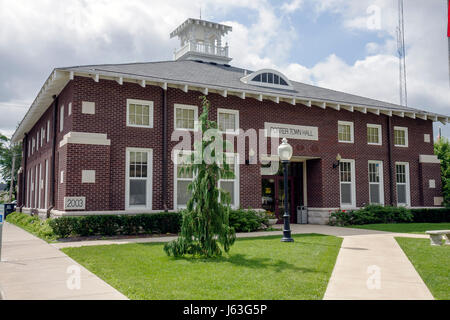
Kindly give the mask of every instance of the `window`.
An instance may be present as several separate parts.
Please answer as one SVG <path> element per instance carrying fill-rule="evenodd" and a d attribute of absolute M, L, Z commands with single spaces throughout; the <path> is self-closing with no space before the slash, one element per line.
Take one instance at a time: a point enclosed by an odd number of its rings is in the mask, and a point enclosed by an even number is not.
<path fill-rule="evenodd" d="M 408 147 L 408 128 L 404 127 L 394 127 L 394 145 L 397 147 Z"/>
<path fill-rule="evenodd" d="M 127 126 L 138 127 L 153 128 L 153 101 L 148 101 L 127 99 Z"/>
<path fill-rule="evenodd" d="M 64 106 L 65 105 L 61 106 L 60 113 L 60 132 L 62 132 L 64 128 Z"/>
<path fill-rule="evenodd" d="M 46 139 L 48 143 L 49 142 L 50 136 L 50 120 L 48 120 L 47 123 L 47 135 Z"/>
<path fill-rule="evenodd" d="M 193 181 L 194 177 L 193 172 L 185 170 L 191 162 L 192 151 L 182 151 L 178 150 L 174 152 L 175 160 L 174 171 L 175 181 L 175 208 L 186 208 L 188 202 L 191 197 L 192 193 L 188 189 L 189 184 Z"/>
<path fill-rule="evenodd" d="M 353 122 L 339 121 L 338 122 L 338 138 L 339 142 L 348 143 L 353 143 L 354 141 L 354 131 Z"/>
<path fill-rule="evenodd" d="M 45 137 L 44 139 L 45 135 L 45 130 L 42 126 L 41 131 L 41 139 L 40 144 L 41 142 L 41 146 L 42 148 L 43 144 Z"/>
<path fill-rule="evenodd" d="M 69 103 L 68 108 L 68 115 L 70 116 L 72 113 L 72 103 Z"/>
<path fill-rule="evenodd" d="M 36 143 L 37 141 L 36 146 L 36 151 L 40 150 L 39 149 L 40 141 L 39 136 L 39 132 L 38 130 L 36 137 Z"/>
<path fill-rule="evenodd" d="M 28 157 L 30 157 L 31 151 L 31 142 L 29 139 L 28 144 Z"/>
<path fill-rule="evenodd" d="M 219 187 L 230 194 L 231 199 L 230 204 L 233 208 L 239 208 L 239 167 L 238 154 L 227 154 L 226 156 L 227 162 L 231 170 L 234 174 L 234 178 L 228 179 L 219 179 Z"/>
<path fill-rule="evenodd" d="M 218 127 L 221 132 L 236 133 L 238 133 L 239 129 L 239 110 L 221 109 L 219 107 L 218 112 Z"/>
<path fill-rule="evenodd" d="M 375 204 L 384 205 L 384 198 L 383 175 L 383 161 L 368 161 L 369 184 L 369 200 L 371 204 Z"/>
<path fill-rule="evenodd" d="M 196 129 L 196 124 L 198 120 L 198 110 L 197 106 L 175 104 L 175 109 L 174 126 L 176 130 L 192 130 L 192 131 Z"/>
<path fill-rule="evenodd" d="M 32 138 L 32 148 L 31 153 L 34 154 L 35 144 L 35 140 L 36 139 Z"/>
<path fill-rule="evenodd" d="M 381 125 L 369 124 L 367 126 L 367 141 L 369 145 L 382 145 L 382 129 Z"/>
<path fill-rule="evenodd" d="M 341 207 L 345 208 L 346 207 L 356 207 L 356 203 L 355 176 L 355 164 L 354 160 L 340 160 L 340 189 Z"/>
<path fill-rule="evenodd" d="M 131 209 L 135 208 L 150 209 L 152 208 L 152 149 L 147 149 L 127 148 L 126 157 L 126 208 Z"/>
<path fill-rule="evenodd" d="M 259 82 L 284 86 L 289 86 L 286 80 L 284 79 L 278 75 L 273 73 L 267 72 L 268 73 L 263 73 L 256 76 L 250 81 L 255 82 Z"/>
<path fill-rule="evenodd" d="M 410 206 L 410 198 L 409 175 L 409 164 L 405 162 L 396 162 L 396 173 L 397 195 L 397 204 L 401 206 Z"/>
<path fill-rule="evenodd" d="M 252 73 L 241 78 L 241 82 L 248 84 L 252 84 L 260 86 L 283 89 L 288 90 L 294 90 L 294 88 L 286 76 L 275 70 L 271 69 L 264 69 Z"/>

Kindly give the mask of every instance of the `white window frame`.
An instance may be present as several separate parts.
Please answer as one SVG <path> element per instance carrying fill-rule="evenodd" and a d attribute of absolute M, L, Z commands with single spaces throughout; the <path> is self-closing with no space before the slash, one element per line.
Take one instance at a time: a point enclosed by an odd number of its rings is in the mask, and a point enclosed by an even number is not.
<path fill-rule="evenodd" d="M 47 123 L 47 135 L 46 139 L 47 137 L 47 142 L 49 142 L 50 138 L 50 120 L 48 120 Z"/>
<path fill-rule="evenodd" d="M 194 105 L 176 104 L 174 104 L 174 117 L 173 115 L 174 121 L 174 130 L 181 131 L 197 131 L 198 129 L 198 107 Z M 186 128 L 177 128 L 177 124 L 176 111 L 178 108 L 185 109 L 194 110 L 194 129 Z"/>
<path fill-rule="evenodd" d="M 62 105 L 60 109 L 60 132 L 63 132 L 64 126 L 64 105 Z"/>
<path fill-rule="evenodd" d="M 395 177 L 396 191 L 397 205 L 399 206 L 410 207 L 411 205 L 410 183 L 410 173 L 409 162 L 395 162 Z M 398 190 L 397 186 L 400 184 L 397 181 L 397 165 L 404 165 L 405 167 L 405 175 L 406 183 L 404 183 L 406 186 L 406 203 L 399 203 L 398 200 Z"/>
<path fill-rule="evenodd" d="M 234 203 L 230 203 L 231 208 L 236 209 L 240 208 L 240 184 L 239 163 L 239 154 L 237 153 L 225 153 L 226 157 L 233 156 L 234 156 L 235 165 L 234 172 L 235 178 L 233 179 L 219 179 L 218 184 L 219 188 L 221 182 L 234 182 L 234 194 L 235 196 Z"/>
<path fill-rule="evenodd" d="M 31 154 L 33 155 L 34 154 L 35 144 L 35 138 L 32 138 L 32 149 Z"/>
<path fill-rule="evenodd" d="M 42 207 L 42 199 L 41 201 L 42 195 L 43 182 L 42 175 L 42 163 L 39 163 L 39 171 L 38 188 L 39 188 L 38 195 L 38 204 L 37 208 L 41 209 Z"/>
<path fill-rule="evenodd" d="M 152 210 L 153 202 L 153 167 L 153 149 L 147 148 L 141 148 L 129 147 L 126 148 L 125 175 L 125 209 L 134 211 L 137 210 Z M 129 178 L 130 170 L 130 152 L 147 152 L 147 161 L 148 159 L 147 168 L 147 183 L 146 187 L 147 195 L 147 201 L 145 206 L 129 205 L 129 195 L 130 187 L 129 189 L 130 176 Z"/>
<path fill-rule="evenodd" d="M 342 204 L 341 185 L 342 183 L 346 183 L 347 184 L 348 182 L 341 182 L 340 166 L 339 168 L 338 166 L 339 172 L 339 189 L 340 203 L 340 207 L 344 209 L 356 208 L 356 183 L 355 176 L 356 178 L 355 169 L 355 160 L 353 159 L 341 159 L 339 163 L 348 162 L 350 163 L 351 175 L 351 191 L 352 203 L 350 204 Z"/>
<path fill-rule="evenodd" d="M 230 109 L 218 108 L 217 111 L 217 124 L 218 128 L 219 128 L 220 118 L 220 114 L 223 113 L 230 114 L 235 116 L 235 130 L 230 130 L 222 131 L 219 129 L 220 134 L 221 133 L 228 134 L 232 134 L 236 135 L 239 134 L 239 110 Z"/>
<path fill-rule="evenodd" d="M 35 182 L 34 199 L 33 208 L 38 208 L 38 204 L 39 186 L 39 182 L 38 169 L 38 165 L 36 165 L 35 168 Z"/>
<path fill-rule="evenodd" d="M 354 143 L 354 123 L 350 121 L 338 121 L 338 130 L 337 135 L 338 133 L 338 141 L 341 143 Z M 339 125 L 349 125 L 350 127 L 350 133 L 351 139 L 350 141 L 342 140 L 339 139 Z"/>
<path fill-rule="evenodd" d="M 402 147 L 407 148 L 409 145 L 408 133 L 408 129 L 409 128 L 405 127 L 394 126 L 394 146 L 397 147 Z M 398 131 L 404 131 L 405 133 L 405 145 L 399 145 L 395 143 L 395 133 L 396 129 Z"/>
<path fill-rule="evenodd" d="M 368 163 L 368 173 L 369 193 L 369 203 L 372 204 L 372 200 L 371 201 L 370 194 L 370 185 L 379 185 L 380 198 L 380 202 L 379 205 L 383 205 L 385 204 L 384 195 L 384 188 L 383 165 L 383 161 L 373 160 L 369 160 Z M 372 164 L 378 165 L 379 175 L 380 180 L 378 183 L 372 182 L 370 182 L 370 176 L 369 165 Z M 374 204 L 379 204 L 377 203 L 373 203 Z"/>
<path fill-rule="evenodd" d="M 30 157 L 31 153 L 31 140 L 28 140 L 28 157 Z"/>
<path fill-rule="evenodd" d="M 382 144 L 382 125 L 374 124 L 367 124 L 367 128 L 374 128 L 378 129 L 378 138 L 379 142 L 377 143 L 369 142 L 368 140 L 369 138 L 367 134 L 367 141 L 368 145 L 376 145 L 381 146 Z"/>
<path fill-rule="evenodd" d="M 178 205 L 177 200 L 177 189 L 178 181 L 190 181 L 192 182 L 195 178 L 195 177 L 194 173 L 192 178 L 178 178 L 178 159 L 181 152 L 184 155 L 190 155 L 195 151 L 189 150 L 174 150 L 173 156 L 174 162 L 174 187 L 173 185 L 174 192 L 173 196 L 174 206 L 175 209 L 186 209 L 187 205 Z"/>
<path fill-rule="evenodd" d="M 40 136 L 39 131 L 38 129 L 36 136 L 36 143 L 37 141 L 36 146 L 36 151 L 40 150 L 39 149 L 40 143 Z"/>
<path fill-rule="evenodd" d="M 40 138 L 41 147 L 43 147 L 43 143 L 45 135 L 45 130 L 43 126 L 41 129 L 41 140 Z"/>
<path fill-rule="evenodd" d="M 72 114 L 72 103 L 71 101 L 68 105 L 68 116 L 71 116 Z"/>
<path fill-rule="evenodd" d="M 153 128 L 154 124 L 154 102 L 152 101 L 143 100 L 131 99 L 127 99 L 127 105 L 126 118 L 127 116 L 126 122 L 128 127 L 147 128 Z M 129 110 L 130 104 L 134 104 L 147 105 L 149 108 L 149 125 L 144 125 L 130 124 L 129 121 Z"/>

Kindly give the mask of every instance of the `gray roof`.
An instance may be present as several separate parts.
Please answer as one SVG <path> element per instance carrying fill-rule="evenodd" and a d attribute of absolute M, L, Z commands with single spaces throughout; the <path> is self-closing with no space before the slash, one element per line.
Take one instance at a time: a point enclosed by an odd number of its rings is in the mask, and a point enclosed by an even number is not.
<path fill-rule="evenodd" d="M 312 100 L 320 100 L 352 105 L 358 105 L 370 107 L 386 108 L 394 111 L 413 112 L 424 112 L 424 110 L 415 109 L 377 100 L 297 82 L 291 80 L 294 90 L 287 90 L 275 88 L 270 88 L 243 83 L 240 79 L 246 75 L 252 73 L 252 71 L 225 65 L 221 65 L 201 62 L 184 60 L 185 61 L 171 61 L 140 63 L 80 66 L 64 68 L 59 68 L 56 70 L 61 70 L 85 73 L 99 73 L 106 76 L 117 77 L 139 77 L 165 81 L 177 81 L 193 85 L 204 86 L 212 86 L 225 89 L 233 90 L 252 91 L 265 94 L 285 95 Z"/>
<path fill-rule="evenodd" d="M 151 85 L 157 85 L 215 92 L 238 95 L 244 98 L 248 96 L 260 99 L 268 99 L 276 101 L 284 100 L 294 104 L 300 102 L 308 105 L 313 104 L 325 108 L 329 107 L 338 109 L 337 105 L 344 109 L 381 114 L 404 116 L 439 121 L 445 124 L 449 121 L 449 116 L 434 113 L 350 94 L 293 81 L 290 81 L 293 89 L 274 88 L 261 86 L 250 83 L 245 83 L 240 79 L 253 72 L 248 70 L 225 65 L 221 65 L 197 61 L 180 60 L 176 61 L 170 61 L 139 63 L 94 65 L 57 68 L 53 71 L 44 84 L 11 139 L 14 144 L 24 137 L 26 132 L 32 129 L 35 124 L 42 116 L 53 100 L 53 96 L 57 96 L 63 89 L 74 75 L 93 77 L 98 81 L 102 79 L 111 79 L 144 83 Z"/>

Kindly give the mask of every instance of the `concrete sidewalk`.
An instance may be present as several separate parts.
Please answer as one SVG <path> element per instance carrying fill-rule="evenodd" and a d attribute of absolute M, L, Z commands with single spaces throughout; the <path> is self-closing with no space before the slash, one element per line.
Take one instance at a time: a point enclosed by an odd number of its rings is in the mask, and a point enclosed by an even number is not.
<path fill-rule="evenodd" d="M 3 231 L 3 239 L 2 260 L 0 264 L 0 295 L 3 299 L 14 300 L 102 300 L 128 299 L 125 296 L 54 247 L 42 240 L 11 224 L 5 223 Z"/>
<path fill-rule="evenodd" d="M 331 277 L 324 298 L 326 300 L 430 300 L 434 299 L 432 295 L 416 270 L 394 238 L 392 234 L 375 234 L 371 235 L 365 235 L 345 236 Z M 427 236 L 420 236 L 411 235 L 418 238 L 424 238 Z M 412 236 L 407 234 L 405 236 Z"/>

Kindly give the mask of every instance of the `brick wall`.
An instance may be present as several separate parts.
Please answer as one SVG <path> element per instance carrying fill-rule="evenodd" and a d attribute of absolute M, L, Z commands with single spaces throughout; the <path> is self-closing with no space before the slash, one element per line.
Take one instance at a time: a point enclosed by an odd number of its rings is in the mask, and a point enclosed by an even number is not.
<path fill-rule="evenodd" d="M 153 148 L 153 210 L 163 210 L 163 193 L 167 193 L 167 209 L 173 209 L 173 178 L 174 168 L 170 160 L 167 172 L 167 190 L 162 190 L 162 153 L 163 135 L 162 128 L 163 114 L 162 97 L 163 91 L 160 87 L 150 86 L 143 88 L 138 84 L 128 83 L 121 85 L 114 81 L 102 80 L 97 83 L 89 78 L 75 77 L 61 93 L 59 107 L 72 101 L 72 116 L 66 116 L 64 130 L 61 134 L 58 123 L 56 171 L 57 175 L 57 209 L 62 210 L 64 196 L 87 196 L 87 211 L 125 210 L 125 155 L 127 147 Z M 332 167 L 338 152 L 345 159 L 355 159 L 357 193 L 356 197 L 357 207 L 369 202 L 368 185 L 368 160 L 383 160 L 384 199 L 386 204 L 391 203 L 388 157 L 388 117 L 384 115 L 379 116 L 368 113 L 341 111 L 281 103 L 266 101 L 261 102 L 252 98 L 241 99 L 235 96 L 223 97 L 217 94 L 208 94 L 211 103 L 210 118 L 216 121 L 218 108 L 223 108 L 239 110 L 240 127 L 245 130 L 252 129 L 263 129 L 265 122 L 310 126 L 317 126 L 319 130 L 319 141 L 289 140 L 294 150 L 294 156 L 315 157 L 320 159 L 307 161 L 308 205 L 312 207 L 334 208 L 340 205 L 339 170 Z M 394 126 L 406 126 L 409 131 L 409 148 L 392 147 L 393 161 L 406 161 L 410 163 L 411 190 L 412 206 L 432 206 L 435 196 L 439 195 L 441 189 L 438 165 L 419 165 L 419 154 L 433 154 L 433 140 L 429 143 L 424 142 L 424 133 L 433 136 L 431 121 L 392 116 L 392 136 Z M 261 203 L 261 187 L 260 164 L 240 166 L 240 199 L 242 207 L 260 208 Z M 150 100 L 154 102 L 154 128 L 135 128 L 126 126 L 126 99 Z M 69 145 L 59 148 L 59 141 L 69 131 L 96 133 L 105 133 L 111 141 L 111 146 Z M 174 103 L 199 105 L 201 92 L 193 91 L 186 93 L 179 89 L 169 88 L 167 94 L 169 140 L 174 128 Z M 338 120 L 354 122 L 354 144 L 338 143 Z M 367 145 L 367 123 L 382 125 L 382 146 Z M 31 168 L 51 156 L 50 143 L 29 158 L 27 167 Z M 96 170 L 96 183 L 92 185 L 81 184 L 81 170 Z M 82 101 L 95 102 L 95 115 L 81 114 Z M 35 136 L 35 132 L 52 114 L 52 106 L 47 111 L 30 132 L 30 137 Z M 431 191 L 428 187 L 428 179 L 436 179 L 436 188 Z M 64 184 L 59 183 L 60 170 L 66 171 Z M 169 141 L 169 153 L 179 141 Z"/>

